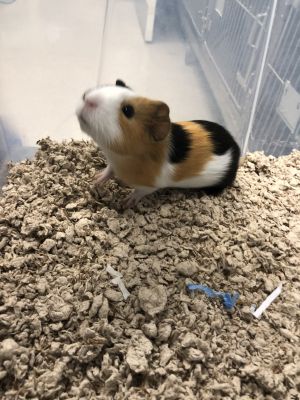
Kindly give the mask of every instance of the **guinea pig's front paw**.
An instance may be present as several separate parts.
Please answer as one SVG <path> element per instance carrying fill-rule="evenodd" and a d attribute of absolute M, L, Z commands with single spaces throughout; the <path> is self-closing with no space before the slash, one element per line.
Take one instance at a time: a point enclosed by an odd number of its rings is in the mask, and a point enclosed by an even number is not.
<path fill-rule="evenodd" d="M 123 204 L 123 208 L 126 209 L 132 208 L 138 203 L 139 199 L 136 198 L 134 194 L 135 193 L 131 193 L 130 195 L 126 197 Z"/>
<path fill-rule="evenodd" d="M 149 194 L 153 193 L 156 189 L 152 188 L 144 187 L 142 188 L 137 188 L 127 197 L 126 198 L 124 202 L 124 209 L 132 208 L 133 207 L 144 197 Z"/>
<path fill-rule="evenodd" d="M 94 180 L 94 184 L 97 185 L 102 185 L 114 176 L 112 168 L 111 168 L 109 164 L 107 167 L 95 175 Z"/>

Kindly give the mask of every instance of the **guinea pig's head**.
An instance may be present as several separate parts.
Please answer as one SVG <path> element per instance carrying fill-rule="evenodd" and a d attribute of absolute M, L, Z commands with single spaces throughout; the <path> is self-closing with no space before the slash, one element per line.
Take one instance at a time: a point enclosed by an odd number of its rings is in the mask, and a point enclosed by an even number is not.
<path fill-rule="evenodd" d="M 103 149 L 108 149 L 122 154 L 143 153 L 146 147 L 156 144 L 165 140 L 170 132 L 171 124 L 169 116 L 169 107 L 161 101 L 152 100 L 136 95 L 122 80 L 117 80 L 115 85 L 109 86 L 104 86 L 86 91 L 83 96 L 81 103 L 76 112 L 78 117 L 81 129 L 94 139 Z"/>

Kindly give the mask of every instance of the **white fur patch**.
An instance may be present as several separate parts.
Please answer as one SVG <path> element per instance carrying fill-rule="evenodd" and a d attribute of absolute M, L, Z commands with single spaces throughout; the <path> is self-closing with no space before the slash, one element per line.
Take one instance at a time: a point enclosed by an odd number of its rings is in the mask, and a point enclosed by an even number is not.
<path fill-rule="evenodd" d="M 231 149 L 222 155 L 214 155 L 212 160 L 209 161 L 199 175 L 194 177 L 178 181 L 174 181 L 172 179 L 175 167 L 174 164 L 166 163 L 163 167 L 160 176 L 156 179 L 156 184 L 158 188 L 170 187 L 185 188 L 197 188 L 214 186 L 220 182 L 228 170 L 231 159 Z"/>
<path fill-rule="evenodd" d="M 104 148 L 122 136 L 122 132 L 119 122 L 119 117 L 121 105 L 124 100 L 137 96 L 132 91 L 126 88 L 118 86 L 106 86 L 90 90 L 86 95 L 86 100 L 91 102 L 96 105 L 93 108 L 83 101 L 82 101 L 76 112 L 80 122 L 82 130 L 92 137 L 99 146 Z"/>
<path fill-rule="evenodd" d="M 170 186 L 170 182 L 174 182 L 172 180 L 173 173 L 174 175 L 175 166 L 168 162 L 165 162 L 162 167 L 160 175 L 157 177 L 155 183 L 156 187 L 161 188 L 168 187 Z"/>

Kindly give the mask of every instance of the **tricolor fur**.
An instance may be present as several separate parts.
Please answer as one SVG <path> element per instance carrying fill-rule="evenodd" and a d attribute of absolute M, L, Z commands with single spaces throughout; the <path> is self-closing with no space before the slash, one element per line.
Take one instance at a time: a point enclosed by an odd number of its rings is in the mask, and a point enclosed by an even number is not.
<path fill-rule="evenodd" d="M 77 111 L 78 116 L 82 130 L 89 134 L 101 148 L 106 156 L 110 171 L 127 185 L 138 188 L 146 194 L 160 188 L 170 187 L 193 188 L 204 188 L 212 193 L 217 192 L 232 184 L 235 178 L 240 156 L 239 147 L 226 129 L 219 125 L 208 121 L 194 121 L 171 123 L 169 116 L 169 107 L 163 102 L 149 99 L 137 95 L 122 82 L 118 80 L 115 86 L 105 86 L 87 91 Z"/>

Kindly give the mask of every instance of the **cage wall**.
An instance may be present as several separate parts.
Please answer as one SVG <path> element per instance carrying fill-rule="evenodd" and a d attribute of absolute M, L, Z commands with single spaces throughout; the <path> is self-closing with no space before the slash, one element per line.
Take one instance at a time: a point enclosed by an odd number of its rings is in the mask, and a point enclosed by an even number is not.
<path fill-rule="evenodd" d="M 218 0 L 214 1 L 202 0 L 184 0 L 177 3 L 188 45 L 202 68 L 227 125 L 228 125 L 238 139 L 244 150 L 261 150 L 277 156 L 288 153 L 294 148 L 300 148 L 300 88 L 299 84 L 300 70 L 300 1 L 254 0 Z"/>

